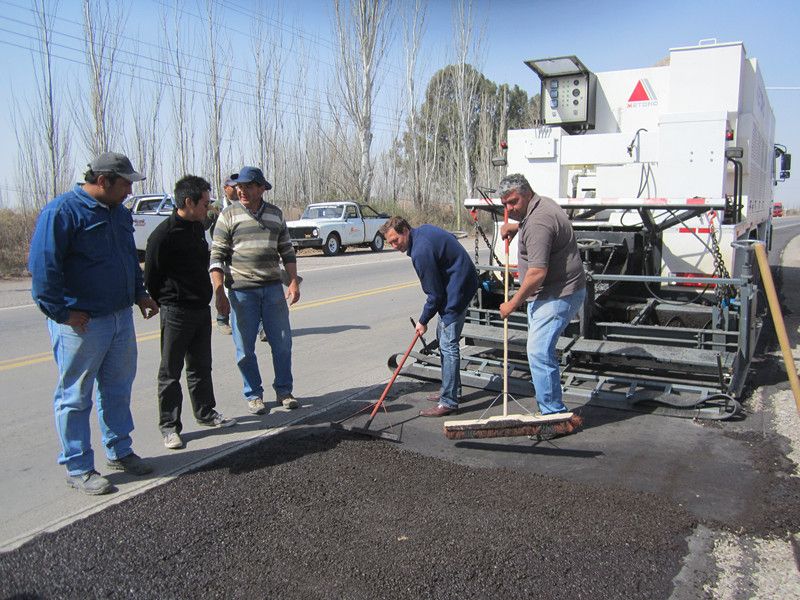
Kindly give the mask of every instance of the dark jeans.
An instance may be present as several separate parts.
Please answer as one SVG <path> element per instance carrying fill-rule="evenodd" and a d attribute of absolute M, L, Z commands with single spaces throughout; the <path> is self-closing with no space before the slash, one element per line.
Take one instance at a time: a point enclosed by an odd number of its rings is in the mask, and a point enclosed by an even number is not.
<path fill-rule="evenodd" d="M 163 434 L 182 431 L 181 418 L 182 394 L 180 380 L 185 360 L 188 390 L 195 418 L 199 421 L 209 420 L 214 414 L 215 400 L 211 372 L 212 361 L 211 354 L 211 323 L 210 308 L 192 309 L 163 305 L 160 309 L 161 343 L 161 360 L 158 375 L 159 427 Z"/>

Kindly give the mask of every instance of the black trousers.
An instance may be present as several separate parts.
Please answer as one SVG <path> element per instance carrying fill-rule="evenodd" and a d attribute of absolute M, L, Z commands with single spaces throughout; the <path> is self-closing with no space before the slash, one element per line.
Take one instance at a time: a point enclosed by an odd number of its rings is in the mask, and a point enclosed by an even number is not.
<path fill-rule="evenodd" d="M 195 419 L 202 421 L 210 419 L 214 413 L 215 401 L 211 372 L 212 368 L 211 345 L 211 321 L 210 308 L 192 309 L 163 305 L 160 309 L 161 351 L 161 359 L 158 376 L 159 428 L 164 435 L 173 432 L 181 433 L 182 427 L 180 418 L 182 405 L 181 374 L 185 361 L 187 385 Z"/>

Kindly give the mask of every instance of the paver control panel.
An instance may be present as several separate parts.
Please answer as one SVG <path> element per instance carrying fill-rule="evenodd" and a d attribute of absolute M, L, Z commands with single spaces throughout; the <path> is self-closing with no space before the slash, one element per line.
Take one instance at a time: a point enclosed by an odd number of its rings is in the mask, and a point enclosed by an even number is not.
<path fill-rule="evenodd" d="M 527 65 L 539 75 L 541 82 L 541 117 L 545 125 L 563 126 L 567 129 L 592 129 L 594 125 L 596 78 L 575 56 L 526 61 Z"/>
<path fill-rule="evenodd" d="M 587 74 L 572 75 L 545 79 L 543 83 L 543 91 L 542 98 L 544 111 L 544 123 L 550 125 L 557 125 L 569 123 L 583 123 L 588 121 L 589 95 L 589 78 Z"/>

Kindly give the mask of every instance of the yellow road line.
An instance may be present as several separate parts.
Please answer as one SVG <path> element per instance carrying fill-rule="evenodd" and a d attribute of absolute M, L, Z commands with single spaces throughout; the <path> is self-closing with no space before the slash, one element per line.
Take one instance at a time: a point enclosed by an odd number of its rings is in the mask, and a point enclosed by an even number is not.
<path fill-rule="evenodd" d="M 303 303 L 291 307 L 291 311 L 296 311 L 313 308 L 325 305 L 384 293 L 419 285 L 417 280 L 402 283 L 359 292 L 335 296 L 329 298 L 307 303 Z M 53 360 L 51 351 L 19 357 L 12 359 L 0 360 L 0 372 L 41 363 Z M 160 338 L 160 331 L 137 335 L 137 343 Z"/>
<path fill-rule="evenodd" d="M 0 361 L 0 372 L 15 368 L 33 365 L 53 360 L 52 351 L 9 359 Z M 144 334 L 137 336 L 136 343 L 160 338 L 160 331 L 157 332 Z"/>
<path fill-rule="evenodd" d="M 419 281 L 411 281 L 402 283 L 349 294 L 334 296 L 330 298 L 307 303 L 302 303 L 291 307 L 292 311 L 302 310 L 339 302 L 365 297 L 402 289 L 417 285 L 419 285 Z"/>

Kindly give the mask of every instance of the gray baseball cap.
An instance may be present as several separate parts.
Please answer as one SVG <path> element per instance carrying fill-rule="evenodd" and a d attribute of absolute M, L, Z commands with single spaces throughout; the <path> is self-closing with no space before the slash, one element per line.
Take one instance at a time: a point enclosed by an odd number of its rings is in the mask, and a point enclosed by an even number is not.
<path fill-rule="evenodd" d="M 144 180 L 145 176 L 135 171 L 128 157 L 119 153 L 107 152 L 99 155 L 87 166 L 95 173 L 108 173 L 120 176 L 132 183 Z"/>

